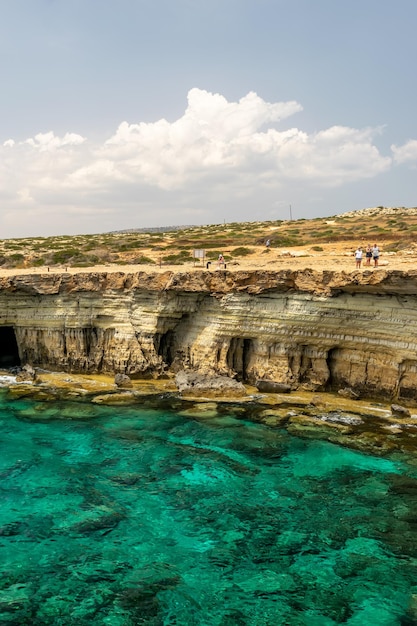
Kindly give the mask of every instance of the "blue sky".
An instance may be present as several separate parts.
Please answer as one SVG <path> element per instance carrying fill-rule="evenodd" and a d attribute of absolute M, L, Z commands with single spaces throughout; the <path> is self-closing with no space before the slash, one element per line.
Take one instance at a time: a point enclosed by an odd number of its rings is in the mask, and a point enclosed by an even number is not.
<path fill-rule="evenodd" d="M 17 0 L 0 2 L 0 74 L 2 96 L 0 100 L 0 234 L 1 238 L 101 232 L 154 225 L 200 224 L 289 218 L 289 205 L 294 218 L 321 217 L 372 206 L 416 206 L 417 126 L 417 96 L 415 32 L 417 25 L 417 2 L 411 0 L 246 0 Z"/>

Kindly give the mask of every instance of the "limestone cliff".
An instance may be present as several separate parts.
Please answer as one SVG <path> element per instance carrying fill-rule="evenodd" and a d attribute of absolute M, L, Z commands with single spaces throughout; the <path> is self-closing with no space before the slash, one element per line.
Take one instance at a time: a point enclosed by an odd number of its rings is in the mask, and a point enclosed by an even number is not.
<path fill-rule="evenodd" d="M 137 377 L 154 376 L 184 368 L 229 375 L 250 383 L 263 378 L 313 389 L 336 389 L 349 387 L 365 395 L 417 401 L 417 271 L 316 272 L 307 269 L 300 271 L 214 271 L 135 273 L 114 272 L 17 275 L 0 279 L 0 329 L 14 331 L 20 363 L 50 369 L 87 373 L 122 372 Z M 0 355 L 7 348 L 0 340 Z"/>

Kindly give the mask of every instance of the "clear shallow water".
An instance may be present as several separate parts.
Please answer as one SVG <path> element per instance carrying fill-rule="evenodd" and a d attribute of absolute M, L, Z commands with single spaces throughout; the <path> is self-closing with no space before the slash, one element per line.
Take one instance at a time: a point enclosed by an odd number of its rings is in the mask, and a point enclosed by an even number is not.
<path fill-rule="evenodd" d="M 0 410 L 0 624 L 109 625 L 254 626 L 329 626 L 342 623 L 351 626 L 410 626 L 417 623 L 417 470 L 406 456 L 377 458 L 320 441 L 297 439 L 282 431 L 238 419 L 229 413 L 199 421 L 162 408 L 114 408 L 75 404 L 43 404 L 26 401 L 2 402 Z"/>

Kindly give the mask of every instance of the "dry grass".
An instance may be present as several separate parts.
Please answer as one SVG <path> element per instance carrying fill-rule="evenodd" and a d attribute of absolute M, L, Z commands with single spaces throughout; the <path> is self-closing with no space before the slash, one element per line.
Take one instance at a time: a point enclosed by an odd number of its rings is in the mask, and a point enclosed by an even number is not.
<path fill-rule="evenodd" d="M 41 271 L 66 268 L 73 269 L 126 266 L 150 268 L 185 266 L 203 266 L 203 261 L 193 261 L 193 249 L 204 249 L 206 254 L 205 262 L 210 259 L 214 265 L 220 253 L 224 255 L 229 269 L 236 267 L 308 266 L 327 267 L 341 266 L 351 268 L 352 264 L 351 255 L 358 244 L 363 246 L 377 242 L 382 252 L 381 263 L 398 264 L 414 262 L 417 252 L 417 209 L 385 209 L 381 207 L 325 218 L 304 220 L 234 223 L 185 228 L 168 232 L 135 232 L 4 240 L 0 241 L 0 269 L 26 269 L 37 268 Z M 272 245 L 267 250 L 265 243 L 269 239 Z"/>

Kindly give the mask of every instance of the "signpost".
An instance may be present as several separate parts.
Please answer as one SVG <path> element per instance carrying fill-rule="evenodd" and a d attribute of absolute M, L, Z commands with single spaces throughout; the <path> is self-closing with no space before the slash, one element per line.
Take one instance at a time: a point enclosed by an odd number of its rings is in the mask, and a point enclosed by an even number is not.
<path fill-rule="evenodd" d="M 194 264 L 194 268 L 196 259 L 201 259 L 204 264 L 205 254 L 205 250 L 203 249 L 194 249 L 193 252 Z"/>

